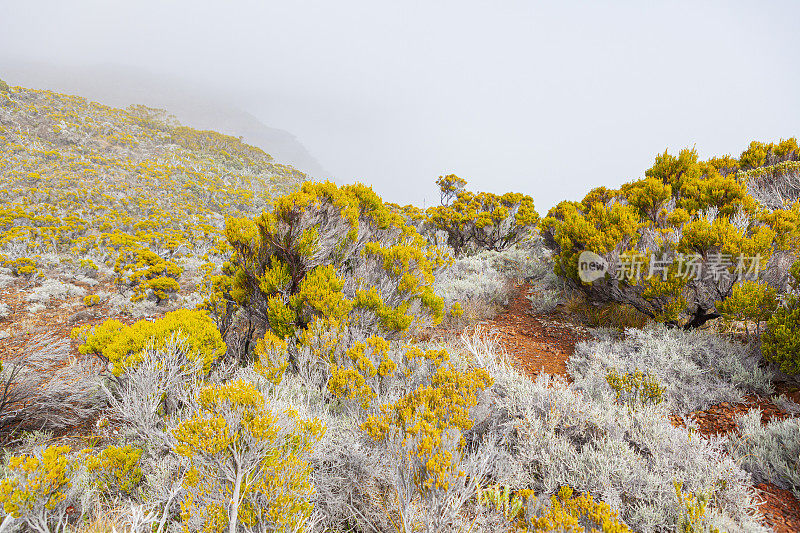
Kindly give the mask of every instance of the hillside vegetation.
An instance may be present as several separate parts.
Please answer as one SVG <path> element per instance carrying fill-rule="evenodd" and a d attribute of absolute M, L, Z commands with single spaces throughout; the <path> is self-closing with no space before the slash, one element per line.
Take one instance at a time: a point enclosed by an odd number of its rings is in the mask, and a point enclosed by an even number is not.
<path fill-rule="evenodd" d="M 132 289 L 134 299 L 149 298 L 161 301 L 179 290 L 182 257 L 203 260 L 221 238 L 225 217 L 257 214 L 269 207 L 273 198 L 293 189 L 307 177 L 292 168 L 275 163 L 263 150 L 244 144 L 235 138 L 208 131 L 198 131 L 179 125 L 163 111 L 140 106 L 119 110 L 78 97 L 6 86 L 0 93 L 0 172 L 3 178 L 0 190 L 0 262 L 14 273 L 30 276 L 42 266 L 68 262 L 87 273 L 105 266 L 115 271 L 117 283 Z"/>
<path fill-rule="evenodd" d="M 776 382 L 796 382 L 800 231 L 795 140 L 752 145 L 740 156 L 701 162 L 693 150 L 659 156 L 644 178 L 615 190 L 595 189 L 581 202 L 563 202 L 541 220 L 530 195 L 473 192 L 454 174 L 440 177 L 441 205 L 426 210 L 387 203 L 368 186 L 314 182 L 233 138 L 179 126 L 163 111 L 140 107 L 116 110 L 75 97 L 0 85 L 0 192 L 2 196 L 0 322 L 6 334 L 0 378 L 0 437 L 3 443 L 0 531 L 262 532 L 277 531 L 342 532 L 770 532 L 753 484 L 766 483 L 800 497 L 800 405 L 776 393 Z M 526 291 L 525 314 L 589 333 L 568 353 L 563 376 L 521 371 L 517 353 L 508 355 L 491 326 L 520 286 Z M 697 252 L 703 264 L 714 254 L 765 253 L 764 267 L 745 280 L 732 263 L 716 269 L 719 275 L 685 282 L 667 264 L 656 282 L 615 275 L 623 257 L 653 251 L 676 255 Z M 720 403 L 738 404 L 755 395 L 781 405 L 782 418 L 764 423 L 757 409 L 736 420 L 738 430 L 711 437 L 690 415 Z M 581 280 L 579 255 L 586 250 L 598 255 L 609 269 L 594 281 Z"/>

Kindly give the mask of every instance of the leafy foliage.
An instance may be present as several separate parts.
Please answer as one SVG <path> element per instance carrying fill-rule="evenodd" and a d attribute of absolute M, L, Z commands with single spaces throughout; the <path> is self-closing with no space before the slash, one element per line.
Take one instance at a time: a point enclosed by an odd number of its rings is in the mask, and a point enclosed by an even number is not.
<path fill-rule="evenodd" d="M 115 376 L 119 376 L 128 369 L 135 367 L 142 361 L 144 349 L 150 345 L 160 346 L 169 340 L 173 333 L 187 341 L 191 358 L 202 362 L 202 372 L 207 373 L 210 369 L 212 363 L 225 354 L 226 347 L 215 325 L 204 311 L 182 309 L 168 313 L 162 318 L 154 321 L 142 320 L 128 326 L 112 318 L 98 326 L 83 326 L 72 331 L 72 336 L 81 338 L 82 342 L 78 350 L 83 354 L 95 354 L 101 356 L 112 365 L 111 369 Z"/>
<path fill-rule="evenodd" d="M 792 280 L 791 285 L 793 292 L 788 294 L 784 305 L 778 307 L 769 319 L 767 329 L 762 338 L 762 352 L 765 358 L 779 364 L 782 372 L 791 375 L 800 374 L 800 294 L 800 260 L 792 266 L 791 271 Z"/>
<path fill-rule="evenodd" d="M 730 297 L 737 284 L 747 279 L 767 284 L 780 292 L 785 274 L 785 258 L 792 255 L 800 242 L 800 205 L 769 211 L 748 195 L 746 186 L 732 173 L 724 174 L 717 168 L 721 161 L 700 162 L 695 150 L 684 149 L 676 156 L 665 153 L 656 157 L 655 163 L 642 179 L 625 184 L 616 192 L 601 187 L 592 191 L 580 202 L 563 202 L 551 210 L 541 224 L 546 243 L 554 250 L 557 273 L 595 300 L 602 302 L 614 301 L 629 304 L 649 317 L 669 324 L 696 327 L 722 314 L 717 305 Z M 579 274 L 579 257 L 585 250 L 599 254 L 609 266 L 604 277 L 593 282 L 582 281 Z M 731 302 L 724 311 L 731 316 L 739 312 Z M 747 306 L 745 295 L 740 291 L 736 303 Z"/>
<path fill-rule="evenodd" d="M 443 199 L 456 198 L 452 203 L 429 208 L 426 213 L 428 223 L 436 230 L 444 231 L 447 236 L 447 243 L 458 255 L 477 250 L 502 250 L 521 241 L 532 234 L 539 220 L 538 214 L 535 210 L 532 198 L 520 193 L 508 193 L 501 195 L 486 192 L 474 193 L 462 189 L 466 182 L 455 176 L 451 175 L 437 180 Z"/>

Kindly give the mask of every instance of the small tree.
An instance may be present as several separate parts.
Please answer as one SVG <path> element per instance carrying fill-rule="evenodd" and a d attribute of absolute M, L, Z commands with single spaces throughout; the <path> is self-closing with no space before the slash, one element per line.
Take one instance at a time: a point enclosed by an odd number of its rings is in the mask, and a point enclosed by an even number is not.
<path fill-rule="evenodd" d="M 445 176 L 441 176 L 435 181 L 440 190 L 440 201 L 441 205 L 448 205 L 451 201 L 457 197 L 458 193 L 462 191 L 468 182 L 454 174 L 450 174 Z"/>
<path fill-rule="evenodd" d="M 434 230 L 440 230 L 446 232 L 448 245 L 459 255 L 469 251 L 490 250 L 499 251 L 519 242 L 533 233 L 539 219 L 531 197 L 518 193 L 508 193 L 500 195 L 485 192 L 477 193 L 462 190 L 455 193 L 455 200 L 452 204 L 429 208 L 426 213 L 428 222 Z"/>

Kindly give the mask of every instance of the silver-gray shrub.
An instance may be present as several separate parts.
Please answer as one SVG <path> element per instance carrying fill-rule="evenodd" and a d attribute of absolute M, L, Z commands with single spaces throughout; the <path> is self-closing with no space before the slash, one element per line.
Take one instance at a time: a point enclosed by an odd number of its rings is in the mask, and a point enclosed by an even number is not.
<path fill-rule="evenodd" d="M 681 415 L 722 402 L 740 402 L 747 391 L 764 395 L 772 393 L 771 373 L 760 366 L 761 357 L 751 346 L 731 341 L 709 332 L 671 329 L 657 324 L 642 330 L 626 329 L 624 341 L 607 336 L 577 344 L 575 354 L 567 361 L 567 370 L 574 381 L 575 388 L 598 400 L 611 397 L 613 393 L 605 378 L 611 369 L 616 369 L 620 374 L 640 370 L 654 377 L 665 387 L 664 400 L 670 410 Z"/>
<path fill-rule="evenodd" d="M 79 426 L 96 417 L 106 404 L 98 376 L 100 368 L 97 362 L 90 359 L 78 359 L 71 357 L 69 340 L 47 335 L 41 335 L 32 339 L 22 350 L 20 356 L 3 362 L 0 381 L 0 432 L 12 431 L 53 430 Z"/>
<path fill-rule="evenodd" d="M 785 161 L 771 166 L 761 167 L 738 173 L 737 177 L 746 183 L 748 193 L 764 206 L 770 209 L 779 209 L 800 199 L 800 161 Z"/>
<path fill-rule="evenodd" d="M 472 256 L 466 256 L 454 261 L 452 265 L 438 274 L 434 284 L 434 291 L 445 300 L 445 309 L 450 309 L 457 301 L 467 310 L 473 308 L 480 309 L 474 317 L 478 319 L 491 318 L 498 308 L 507 304 L 511 291 L 510 279 L 502 270 L 503 266 L 497 257 L 504 255 L 500 252 L 485 251 Z"/>
<path fill-rule="evenodd" d="M 784 394 L 780 394 L 779 396 L 772 398 L 772 402 L 777 406 L 787 412 L 795 416 L 800 416 L 800 404 L 799 404 Z"/>
<path fill-rule="evenodd" d="M 87 292 L 83 288 L 69 283 L 65 283 L 55 279 L 45 279 L 40 286 L 35 288 L 24 297 L 27 302 L 40 303 L 48 306 L 53 299 L 58 300 L 67 298 L 84 296 Z"/>
<path fill-rule="evenodd" d="M 181 408 L 192 395 L 197 385 L 197 371 L 201 365 L 201 361 L 190 358 L 187 343 L 177 335 L 173 335 L 156 349 L 152 343 L 143 352 L 140 364 L 125 371 L 120 377 L 109 381 L 104 387 L 109 404 L 108 417 L 122 422 L 123 430 L 128 438 L 134 438 L 145 443 L 148 453 L 161 458 L 171 449 L 172 438 L 167 429 L 167 418 L 173 416 L 177 416 Z"/>
<path fill-rule="evenodd" d="M 758 522 L 750 476 L 725 454 L 721 441 L 695 437 L 687 428 L 676 428 L 671 425 L 665 405 L 647 406 L 631 411 L 605 395 L 593 397 L 561 380 L 542 374 L 534 381 L 518 373 L 492 353 L 491 342 L 473 343 L 469 349 L 484 351 L 477 360 L 483 361 L 495 380 L 479 407 L 473 410 L 474 428 L 466 434 L 467 442 L 494 440 L 503 451 L 493 463 L 492 479 L 513 489 L 532 488 L 537 494 L 551 495 L 565 484 L 580 492 L 589 492 L 620 511 L 620 519 L 637 532 L 673 531 L 679 514 L 672 481 L 682 481 L 684 492 L 714 491 L 709 515 L 711 524 L 725 527 L 727 531 L 768 531 Z"/>
<path fill-rule="evenodd" d="M 751 474 L 756 482 L 770 482 L 785 490 L 790 490 L 800 499 L 800 418 L 788 418 L 780 421 L 774 420 L 762 426 L 760 409 L 752 409 L 736 418 L 738 434 L 729 434 L 725 445 L 732 458 Z"/>

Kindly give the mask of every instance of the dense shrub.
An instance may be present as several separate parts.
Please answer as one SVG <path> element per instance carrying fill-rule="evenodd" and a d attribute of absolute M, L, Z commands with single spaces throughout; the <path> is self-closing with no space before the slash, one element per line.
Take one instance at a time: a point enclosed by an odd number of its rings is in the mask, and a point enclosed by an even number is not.
<path fill-rule="evenodd" d="M 754 347 L 731 342 L 705 331 L 688 332 L 656 326 L 644 330 L 626 329 L 625 339 L 603 338 L 579 343 L 574 354 L 567 363 L 567 369 L 574 381 L 574 386 L 596 399 L 617 396 L 607 378 L 610 371 L 620 376 L 638 371 L 656 380 L 663 389 L 663 398 L 672 412 L 683 414 L 706 408 L 717 403 L 742 401 L 745 393 L 769 394 L 772 390 L 769 372 L 759 367 L 759 354 Z"/>
<path fill-rule="evenodd" d="M 773 165 L 785 161 L 795 161 L 800 160 L 800 151 L 796 138 L 790 138 L 776 143 L 766 143 L 755 141 L 751 142 L 747 149 L 740 155 L 739 162 L 739 167 L 744 170 L 752 169 L 765 166 Z"/>
<path fill-rule="evenodd" d="M 174 332 L 187 341 L 191 358 L 202 362 L 202 372 L 208 373 L 213 362 L 225 354 L 226 348 L 217 329 L 212 321 L 204 311 L 182 309 L 165 314 L 163 318 L 154 321 L 142 320 L 128 326 L 112 318 L 98 326 L 84 326 L 74 329 L 71 336 L 80 338 L 82 342 L 79 348 L 80 353 L 98 355 L 110 363 L 113 374 L 119 376 L 128 369 L 136 366 L 141 363 L 144 349 L 151 345 L 162 346 Z"/>
<path fill-rule="evenodd" d="M 443 201 L 456 197 L 452 203 L 431 207 L 426 211 L 427 221 L 432 227 L 432 231 L 438 230 L 445 232 L 448 244 L 458 256 L 466 253 L 483 250 L 499 251 L 518 243 L 533 233 L 539 220 L 531 197 L 518 193 L 508 193 L 501 195 L 486 192 L 474 193 L 462 189 L 465 182 L 454 176 L 449 176 L 444 181 L 441 177 L 437 183 L 440 187 Z M 453 183 L 460 184 L 456 188 Z"/>
<path fill-rule="evenodd" d="M 98 453 L 87 455 L 85 459 L 85 465 L 87 470 L 92 476 L 97 487 L 105 497 L 113 501 L 125 497 L 132 497 L 143 476 L 139 463 L 143 451 L 128 445 L 121 447 L 112 445 L 105 448 Z"/>
<path fill-rule="evenodd" d="M 10 455 L 7 468 L 9 475 L 0 482 L 0 502 L 6 515 L 20 520 L 31 530 L 41 533 L 63 530 L 67 525 L 69 518 L 68 509 L 75 501 L 76 496 L 71 479 L 76 466 L 75 461 L 69 457 L 70 447 L 53 445 L 30 454 Z"/>
<path fill-rule="evenodd" d="M 530 489 L 537 495 L 553 495 L 565 484 L 582 493 L 589 493 L 619 512 L 619 520 L 632 530 L 646 532 L 675 530 L 682 515 L 673 485 L 674 481 L 682 482 L 683 493 L 710 495 L 706 512 L 707 524 L 729 532 L 768 531 L 760 523 L 750 477 L 723 453 L 721 443 L 693 436 L 689 429 L 673 427 L 668 418 L 667 401 L 657 405 L 645 405 L 633 410 L 618 404 L 611 393 L 596 398 L 560 380 L 542 374 L 533 382 L 497 360 L 499 354 L 489 341 L 469 342 L 479 361 L 484 361 L 495 382 L 484 400 L 472 413 L 474 425 L 465 435 L 466 440 L 493 439 L 504 443 L 500 454 L 492 463 L 491 476 L 494 481 L 515 490 Z M 608 387 L 603 374 L 599 373 L 599 379 Z"/>
<path fill-rule="evenodd" d="M 800 374 L 800 260 L 791 269 L 791 287 L 793 292 L 787 295 L 784 305 L 778 307 L 769 319 L 762 341 L 762 352 L 765 358 L 780 365 L 781 372 L 791 375 Z"/>
<path fill-rule="evenodd" d="M 762 425 L 762 412 L 758 409 L 753 409 L 736 419 L 738 434 L 734 433 L 727 436 L 726 448 L 733 458 L 746 470 L 752 474 L 756 483 L 770 482 L 785 490 L 792 490 L 796 497 L 800 498 L 800 417 L 772 421 Z"/>
<path fill-rule="evenodd" d="M 647 316 L 666 323 L 695 327 L 721 315 L 716 304 L 729 298 L 736 284 L 746 279 L 767 283 L 778 291 L 782 291 L 789 260 L 800 245 L 800 205 L 771 211 L 763 209 L 747 192 L 746 187 L 731 174 L 722 175 L 712 163 L 699 161 L 695 150 L 684 149 L 677 157 L 666 153 L 659 156 L 645 178 L 625 184 L 615 192 L 601 187 L 590 192 L 582 202 L 563 202 L 551 210 L 541 224 L 545 240 L 554 251 L 557 273 L 595 300 L 603 302 L 615 301 L 632 305 Z M 586 251 L 599 254 L 607 267 L 601 279 L 583 281 L 579 272 L 579 257 Z"/>
<path fill-rule="evenodd" d="M 779 209 L 800 200 L 800 161 L 787 161 L 770 166 L 756 168 L 738 173 L 735 178 L 746 185 L 748 193 L 762 205 L 770 209 Z"/>
<path fill-rule="evenodd" d="M 277 199 L 273 211 L 254 219 L 229 219 L 226 228 L 226 234 L 234 252 L 224 274 L 215 278 L 206 306 L 218 314 L 218 323 L 228 323 L 237 306 L 246 314 L 250 331 L 267 329 L 280 339 L 291 338 L 290 352 L 297 337 L 316 321 L 328 324 L 343 323 L 348 326 L 389 336 L 399 336 L 442 320 L 443 302 L 433 291 L 434 271 L 444 263 L 439 249 L 426 245 L 423 238 L 369 188 L 362 185 L 337 186 L 331 183 L 306 182 L 298 192 Z"/>
<path fill-rule="evenodd" d="M 98 377 L 99 369 L 92 361 L 74 360 L 70 354 L 70 344 L 68 339 L 57 339 L 51 336 L 37 336 L 25 345 L 19 357 L 7 359 L 0 366 L 0 436 L 6 437 L 11 431 L 54 430 L 78 427 L 97 416 L 105 404 Z"/>

